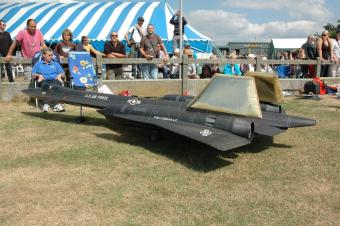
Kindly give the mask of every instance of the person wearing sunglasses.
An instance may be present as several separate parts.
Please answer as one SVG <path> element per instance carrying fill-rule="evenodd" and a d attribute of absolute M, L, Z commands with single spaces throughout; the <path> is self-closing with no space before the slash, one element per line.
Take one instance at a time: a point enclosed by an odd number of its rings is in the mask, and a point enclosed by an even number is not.
<path fill-rule="evenodd" d="M 327 60 L 331 60 L 333 57 L 332 48 L 333 48 L 331 39 L 330 39 L 328 35 L 330 33 L 326 30 L 324 31 L 323 31 L 321 36 L 318 41 L 317 46 L 317 50 L 318 56 L 322 61 Z M 321 68 L 320 77 L 327 77 L 328 73 L 329 65 L 321 65 Z"/>
<path fill-rule="evenodd" d="M 0 20 L 0 57 L 5 57 L 7 54 L 10 47 L 12 43 L 12 39 L 10 33 L 6 31 L 5 32 L 6 26 L 6 24 L 4 20 Z M 14 82 L 14 80 L 12 72 L 12 64 L 8 63 L 5 64 L 7 75 L 7 79 L 8 77 L 9 82 Z M 2 66 L 1 64 L 0 67 Z"/>
<path fill-rule="evenodd" d="M 111 32 L 110 36 L 110 40 L 105 42 L 104 47 L 104 54 L 105 54 L 107 58 L 113 59 L 120 58 L 125 58 L 126 56 L 125 46 L 122 43 L 118 38 L 118 33 L 116 32 Z M 113 80 L 111 79 L 122 79 L 123 70 L 122 69 L 122 65 L 120 64 L 108 64 L 106 65 L 106 69 L 107 79 Z"/>
<path fill-rule="evenodd" d="M 331 40 L 333 41 L 333 50 L 332 48 L 333 54 L 333 61 L 336 63 L 332 65 L 331 65 L 329 70 L 329 76 L 332 77 L 340 77 L 340 28 L 337 28 L 336 32 L 336 36 L 335 39 Z"/>

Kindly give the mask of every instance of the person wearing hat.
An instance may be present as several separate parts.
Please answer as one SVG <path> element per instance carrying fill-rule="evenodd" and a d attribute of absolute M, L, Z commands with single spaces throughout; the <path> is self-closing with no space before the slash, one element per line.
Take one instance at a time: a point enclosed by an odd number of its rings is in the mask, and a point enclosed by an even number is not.
<path fill-rule="evenodd" d="M 189 42 L 185 42 L 183 46 L 184 46 L 184 47 L 183 51 L 187 49 L 187 50 L 191 50 L 193 53 L 194 60 L 195 59 L 197 59 L 197 56 L 195 52 L 191 47 L 190 43 Z"/>
<path fill-rule="evenodd" d="M 188 78 L 193 79 L 197 79 L 201 78 L 197 74 L 196 64 L 193 62 L 194 63 L 189 63 L 188 66 L 188 75 L 187 73 Z M 184 49 L 183 51 L 183 55 L 189 59 L 194 59 L 193 52 L 191 49 Z"/>
<path fill-rule="evenodd" d="M 177 11 L 173 16 L 170 21 L 170 24 L 174 25 L 174 29 L 173 42 L 173 49 L 179 48 L 180 42 L 180 21 L 181 11 Z M 182 35 L 184 35 L 184 27 L 187 23 L 186 19 L 182 16 Z"/>
<path fill-rule="evenodd" d="M 333 43 L 333 61 L 336 63 L 332 65 L 330 67 L 329 77 L 340 77 L 340 29 L 339 27 L 336 31 L 336 35 L 335 39 L 332 39 Z"/>
<path fill-rule="evenodd" d="M 170 67 L 170 78 L 174 78 L 175 79 L 179 78 L 179 63 L 172 63 Z M 176 60 L 180 59 L 180 50 L 181 49 L 178 48 L 174 49 L 174 53 L 172 57 L 171 58 L 172 60 Z"/>
<path fill-rule="evenodd" d="M 142 38 L 146 33 L 146 28 L 143 27 L 144 22 L 144 18 L 143 17 L 139 17 L 136 24 L 133 26 L 131 26 L 125 35 L 125 38 L 128 45 L 131 48 L 129 57 L 134 58 L 138 58 L 140 57 L 139 52 L 140 43 Z M 137 76 L 138 72 L 138 65 L 132 65 L 132 75 L 135 77 L 139 77 Z"/>

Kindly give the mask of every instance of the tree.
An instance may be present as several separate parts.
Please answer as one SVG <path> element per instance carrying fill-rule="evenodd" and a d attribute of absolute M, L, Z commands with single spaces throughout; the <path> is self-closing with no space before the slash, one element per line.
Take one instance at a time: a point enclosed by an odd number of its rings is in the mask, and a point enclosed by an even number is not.
<path fill-rule="evenodd" d="M 337 25 L 335 25 L 328 23 L 324 26 L 323 27 L 324 29 L 329 31 L 329 37 L 334 38 L 336 37 L 336 30 L 339 29 L 340 29 L 340 19 L 337 20 Z"/>

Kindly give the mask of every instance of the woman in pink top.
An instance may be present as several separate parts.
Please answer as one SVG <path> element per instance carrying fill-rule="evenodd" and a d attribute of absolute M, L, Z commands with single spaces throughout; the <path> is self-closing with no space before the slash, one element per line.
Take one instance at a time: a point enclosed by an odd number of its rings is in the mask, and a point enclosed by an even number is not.
<path fill-rule="evenodd" d="M 21 49 L 22 55 L 23 57 L 32 58 L 36 52 L 40 51 L 42 47 L 43 48 L 47 48 L 47 47 L 44 41 L 43 36 L 40 30 L 36 28 L 36 23 L 34 19 L 28 19 L 27 21 L 27 25 L 26 29 L 21 30 L 16 37 L 15 40 L 10 47 L 10 48 L 6 57 L 8 61 L 11 61 L 12 59 L 13 52 L 18 44 L 21 45 Z"/>

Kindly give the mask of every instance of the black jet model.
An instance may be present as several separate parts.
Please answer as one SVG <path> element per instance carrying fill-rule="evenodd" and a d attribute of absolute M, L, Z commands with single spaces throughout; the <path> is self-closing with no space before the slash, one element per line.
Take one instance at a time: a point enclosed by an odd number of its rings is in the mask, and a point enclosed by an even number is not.
<path fill-rule="evenodd" d="M 279 83 L 276 77 L 268 75 L 263 76 L 255 73 L 244 77 L 237 77 L 221 75 L 216 75 L 200 94 L 196 97 L 173 95 L 169 95 L 159 98 L 146 98 L 130 96 L 122 96 L 85 91 L 75 90 L 58 86 L 48 86 L 23 90 L 23 92 L 32 97 L 71 104 L 96 108 L 110 121 L 119 121 L 150 128 L 164 129 L 208 145 L 222 151 L 233 149 L 251 143 L 255 133 L 270 136 L 276 135 L 290 128 L 297 127 L 312 126 L 316 124 L 315 120 L 287 115 L 279 104 L 283 99 Z"/>

